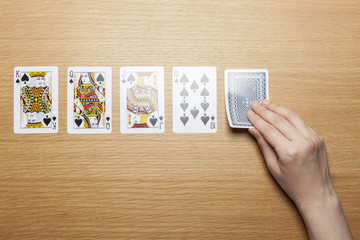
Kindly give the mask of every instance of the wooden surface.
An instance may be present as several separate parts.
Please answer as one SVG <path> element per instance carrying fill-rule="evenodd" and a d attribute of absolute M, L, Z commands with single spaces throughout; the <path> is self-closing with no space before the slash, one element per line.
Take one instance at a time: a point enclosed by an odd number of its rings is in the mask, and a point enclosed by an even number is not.
<path fill-rule="evenodd" d="M 359 0 L 333 1 L 196 1 L 64 1 L 2 1 L 0 9 L 0 68 L 1 74 L 0 155 L 0 239 L 305 239 L 306 232 L 302 221 L 294 205 L 281 191 L 268 172 L 256 143 L 246 131 L 234 131 L 229 128 L 225 114 L 224 97 L 224 70 L 228 68 L 268 68 L 270 78 L 270 99 L 296 111 L 325 138 L 327 146 L 330 169 L 334 184 L 355 239 L 360 238 L 360 195 L 359 191 L 360 167 L 359 115 L 360 67 L 360 4 Z M 109 135 L 67 135 L 66 130 L 66 69 L 70 66 L 110 66 L 113 70 L 113 133 Z M 165 66 L 166 133 L 153 135 L 120 135 L 119 86 L 119 66 L 155 66 Z M 51 135 L 13 135 L 13 70 L 14 66 L 59 66 L 59 133 Z M 172 134 L 171 66 L 217 66 L 218 80 L 218 132 L 214 134 Z"/>

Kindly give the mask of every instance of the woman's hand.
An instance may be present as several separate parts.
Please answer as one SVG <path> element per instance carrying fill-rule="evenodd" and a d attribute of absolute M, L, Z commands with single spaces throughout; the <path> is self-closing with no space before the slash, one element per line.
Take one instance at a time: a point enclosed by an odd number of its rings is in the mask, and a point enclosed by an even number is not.
<path fill-rule="evenodd" d="M 255 100 L 252 104 L 252 110 L 248 111 L 247 115 L 254 127 L 248 130 L 256 139 L 264 156 L 268 169 L 279 184 L 287 194 L 295 203 L 303 217 L 308 229 L 310 238 L 323 239 L 332 239 L 336 234 L 329 238 L 328 234 L 343 226 L 341 233 L 341 239 L 352 239 L 350 231 L 348 227 L 330 177 L 325 146 L 323 139 L 294 112 L 264 99 L 261 104 Z M 330 217 L 336 221 L 332 227 L 334 229 L 328 229 L 331 225 L 327 219 L 326 224 L 320 219 L 324 217 Z"/>

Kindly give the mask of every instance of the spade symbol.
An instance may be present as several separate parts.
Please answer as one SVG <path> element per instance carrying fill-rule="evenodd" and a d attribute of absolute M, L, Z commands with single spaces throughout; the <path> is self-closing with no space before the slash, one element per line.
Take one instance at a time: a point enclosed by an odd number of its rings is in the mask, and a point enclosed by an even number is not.
<path fill-rule="evenodd" d="M 204 110 L 205 111 L 208 109 L 209 105 L 209 103 L 207 102 L 203 102 L 205 103 L 201 103 L 201 106 Z"/>
<path fill-rule="evenodd" d="M 198 88 L 199 90 L 199 87 L 195 80 L 194 80 L 190 87 L 190 89 L 194 91 L 195 92 Z"/>
<path fill-rule="evenodd" d="M 69 82 L 70 82 L 71 85 L 73 82 L 73 80 L 71 78 Z"/>
<path fill-rule="evenodd" d="M 189 119 L 189 117 L 184 114 L 184 115 L 180 117 L 181 122 L 184 124 L 184 127 Z"/>
<path fill-rule="evenodd" d="M 56 120 L 56 116 L 54 116 L 52 118 L 54 122 Z"/>
<path fill-rule="evenodd" d="M 180 103 L 180 105 L 184 112 L 185 112 L 189 105 L 189 103 L 187 103 L 183 102 L 185 103 Z"/>
<path fill-rule="evenodd" d="M 201 93 L 201 96 L 209 96 L 209 94 L 208 90 L 204 87 L 204 88 Z"/>
<path fill-rule="evenodd" d="M 178 79 L 175 79 L 175 83 L 178 83 Z"/>
<path fill-rule="evenodd" d="M 107 115 L 106 120 L 109 121 L 110 119 L 109 115 L 108 117 Z"/>
<path fill-rule="evenodd" d="M 159 118 L 161 122 L 163 120 L 163 116 L 161 116 Z"/>
<path fill-rule="evenodd" d="M 194 118 L 194 120 L 199 113 L 199 110 L 194 107 L 195 108 L 190 111 L 192 115 Z"/>
<path fill-rule="evenodd" d="M 78 127 L 80 127 L 80 125 L 81 125 L 83 120 L 81 119 L 79 119 L 79 116 L 76 120 L 75 118 L 75 122 Z"/>
<path fill-rule="evenodd" d="M 206 125 L 210 118 L 208 117 L 210 116 L 206 116 L 204 113 L 204 116 L 201 117 L 201 119 L 205 126 L 206 126 Z"/>
<path fill-rule="evenodd" d="M 46 125 L 47 127 L 51 121 L 51 117 L 50 119 L 46 114 L 46 116 L 43 120 Z"/>
<path fill-rule="evenodd" d="M 180 80 L 180 82 L 184 84 L 185 85 L 188 81 L 188 79 L 184 73 Z"/>
<path fill-rule="evenodd" d="M 202 82 L 200 83 L 204 83 L 205 86 L 207 82 L 208 84 L 209 80 L 209 78 L 205 75 L 207 74 L 204 74 L 200 81 Z"/>
<path fill-rule="evenodd" d="M 214 121 L 215 117 L 216 116 L 212 116 L 211 118 L 213 122 Z"/>
<path fill-rule="evenodd" d="M 101 73 L 100 73 L 97 78 L 97 80 L 101 85 L 102 83 L 102 81 L 103 83 L 105 79 L 104 78 Z"/>
<path fill-rule="evenodd" d="M 16 82 L 18 85 L 20 83 L 19 79 L 17 79 Z"/>
<path fill-rule="evenodd" d="M 157 118 L 154 117 L 156 116 L 152 116 L 152 118 L 150 118 L 150 121 L 153 126 L 155 126 L 156 122 L 157 122 Z"/>
<path fill-rule="evenodd" d="M 29 81 L 29 78 L 26 73 L 25 73 L 21 79 L 21 80 L 24 84 L 28 83 L 26 82 Z"/>
<path fill-rule="evenodd" d="M 184 89 L 180 92 L 180 96 L 184 96 L 182 97 L 187 96 L 189 95 L 189 94 L 185 88 L 182 88 Z"/>
<path fill-rule="evenodd" d="M 127 80 L 127 81 L 131 83 L 135 81 L 135 77 L 131 74 L 130 75 Z"/>
<path fill-rule="evenodd" d="M 125 83 L 126 82 L 124 78 L 122 81 L 122 83 Z"/>

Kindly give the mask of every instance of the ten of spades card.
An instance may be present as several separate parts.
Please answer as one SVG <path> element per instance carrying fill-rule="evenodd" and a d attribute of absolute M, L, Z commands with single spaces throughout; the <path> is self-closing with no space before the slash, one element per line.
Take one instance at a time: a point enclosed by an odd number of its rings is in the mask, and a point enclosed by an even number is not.
<path fill-rule="evenodd" d="M 14 133 L 58 133 L 58 68 L 54 66 L 47 66 L 43 67 L 14 67 Z"/>
<path fill-rule="evenodd" d="M 260 102 L 265 99 L 269 99 L 268 78 L 268 71 L 265 69 L 229 69 L 225 71 L 225 99 L 227 116 L 230 127 L 235 128 L 249 128 L 253 127 L 251 123 L 248 119 L 246 115 L 247 111 L 251 109 L 251 105 L 254 100 L 256 100 Z"/>
<path fill-rule="evenodd" d="M 165 113 L 164 98 L 164 71 L 163 67 L 121 67 L 120 70 L 120 118 L 121 133 L 163 133 L 165 129 L 165 118 L 164 111 Z"/>
<path fill-rule="evenodd" d="M 173 67 L 173 133 L 216 133 L 217 129 L 217 106 L 216 67 Z"/>
<path fill-rule="evenodd" d="M 68 86 L 67 89 L 68 92 L 67 97 L 68 98 L 67 105 L 67 131 L 71 134 L 100 134 L 111 133 L 112 129 L 112 109 L 111 105 L 112 95 L 112 71 L 110 67 L 69 67 L 67 73 Z"/>

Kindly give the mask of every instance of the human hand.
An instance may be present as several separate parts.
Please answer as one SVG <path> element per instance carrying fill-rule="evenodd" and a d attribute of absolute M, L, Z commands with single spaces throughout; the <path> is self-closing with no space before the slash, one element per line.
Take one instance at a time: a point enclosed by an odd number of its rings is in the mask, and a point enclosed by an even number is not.
<path fill-rule="evenodd" d="M 261 104 L 255 100 L 252 105 L 253 112 L 250 110 L 247 115 L 254 127 L 248 130 L 256 139 L 260 147 L 265 159 L 268 168 L 281 187 L 299 208 L 322 204 L 330 198 L 337 198 L 330 178 L 324 141 L 316 132 L 312 129 L 294 112 L 278 105 L 264 100 Z"/>
<path fill-rule="evenodd" d="M 268 169 L 279 184 L 286 193 L 294 202 L 298 208 L 302 216 L 307 227 L 310 239 L 352 239 L 351 231 L 348 226 L 343 212 L 332 184 L 329 172 L 325 145 L 323 139 L 294 112 L 264 99 L 261 104 L 255 100 L 252 104 L 252 110 L 248 111 L 247 115 L 254 127 L 248 130 L 256 139 L 264 156 Z"/>

